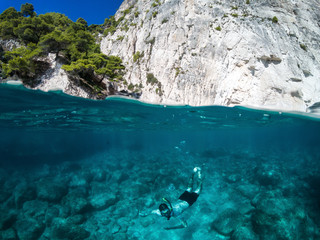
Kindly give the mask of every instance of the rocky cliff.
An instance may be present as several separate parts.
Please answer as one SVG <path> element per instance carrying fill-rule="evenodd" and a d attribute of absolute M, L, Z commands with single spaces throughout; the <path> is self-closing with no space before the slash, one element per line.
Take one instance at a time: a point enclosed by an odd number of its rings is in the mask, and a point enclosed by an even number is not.
<path fill-rule="evenodd" d="M 121 20 L 119 27 L 102 39 L 101 48 L 106 55 L 117 55 L 122 58 L 127 70 L 126 79 L 131 85 L 140 86 L 142 90 L 141 100 L 152 103 L 202 105 L 223 105 L 227 106 L 242 105 L 292 111 L 309 111 L 319 105 L 320 99 L 320 3 L 316 0 L 249 0 L 245 1 L 201 0 L 125 0 L 116 14 L 116 18 Z"/>

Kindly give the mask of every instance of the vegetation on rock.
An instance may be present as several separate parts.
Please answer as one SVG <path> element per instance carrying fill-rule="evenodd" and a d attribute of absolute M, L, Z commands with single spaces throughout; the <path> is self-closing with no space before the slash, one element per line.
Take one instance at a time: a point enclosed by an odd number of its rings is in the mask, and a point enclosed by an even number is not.
<path fill-rule="evenodd" d="M 152 74 L 154 73 L 147 73 L 147 84 L 149 84 L 153 85 L 158 83 L 158 82 L 157 78 Z"/>
<path fill-rule="evenodd" d="M 143 56 L 144 58 L 144 52 L 137 51 L 133 56 L 133 60 L 134 62 L 138 62 L 140 58 L 141 59 Z"/>
<path fill-rule="evenodd" d="M 32 4 L 28 3 L 21 5 L 21 11 L 19 12 L 13 7 L 6 9 L 0 16 L 0 39 L 5 40 L 13 40 L 19 43 L 20 47 L 9 49 L 3 49 L 0 46 L 0 65 L 3 78 L 16 76 L 23 80 L 25 84 L 33 86 L 36 76 L 42 73 L 47 69 L 43 60 L 50 53 L 54 53 L 58 57 L 62 58 L 64 63 L 63 67 L 70 75 L 78 77 L 86 82 L 93 89 L 101 89 L 101 82 L 106 77 L 111 81 L 121 81 L 124 74 L 124 67 L 120 58 L 115 56 L 108 56 L 102 53 L 96 39 L 95 34 L 102 33 L 104 27 L 109 25 L 109 28 L 116 27 L 116 22 L 114 18 L 107 19 L 103 26 L 95 25 L 88 26 L 87 22 L 81 17 L 75 23 L 64 15 L 59 13 L 49 13 L 38 15 L 34 12 L 34 8 Z"/>
<path fill-rule="evenodd" d="M 273 24 L 274 23 L 278 23 L 278 19 L 275 15 L 272 19 Z"/>

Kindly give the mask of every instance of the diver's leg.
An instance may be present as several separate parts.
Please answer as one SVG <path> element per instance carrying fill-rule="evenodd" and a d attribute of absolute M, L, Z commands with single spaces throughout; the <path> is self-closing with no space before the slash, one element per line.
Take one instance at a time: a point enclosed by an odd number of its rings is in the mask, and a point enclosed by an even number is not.
<path fill-rule="evenodd" d="M 199 195 L 200 195 L 200 193 L 202 189 L 202 180 L 199 180 L 198 183 L 198 185 L 195 191 L 194 192 Z"/>
<path fill-rule="evenodd" d="M 201 168 L 197 167 L 197 172 L 196 170 L 197 176 L 197 183 L 198 185 L 195 191 L 193 191 L 199 195 L 202 189 L 202 177 Z"/>
<path fill-rule="evenodd" d="M 187 189 L 186 190 L 187 192 L 191 192 L 193 187 L 193 186 L 194 172 L 189 179 Z"/>

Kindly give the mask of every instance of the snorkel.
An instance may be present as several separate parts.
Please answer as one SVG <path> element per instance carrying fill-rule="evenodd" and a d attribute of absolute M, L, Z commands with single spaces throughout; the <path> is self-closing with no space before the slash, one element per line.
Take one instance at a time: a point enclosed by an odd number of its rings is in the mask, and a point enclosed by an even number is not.
<path fill-rule="evenodd" d="M 159 209 L 162 216 L 167 218 L 167 220 L 170 220 L 172 211 L 173 211 L 172 205 L 171 205 L 170 201 L 165 198 L 162 199 L 165 203 L 160 204 Z"/>

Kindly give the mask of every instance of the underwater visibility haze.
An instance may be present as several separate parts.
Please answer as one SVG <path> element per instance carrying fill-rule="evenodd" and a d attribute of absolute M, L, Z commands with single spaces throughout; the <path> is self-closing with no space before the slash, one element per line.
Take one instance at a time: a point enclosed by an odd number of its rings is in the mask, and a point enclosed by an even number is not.
<path fill-rule="evenodd" d="M 30 90 L 20 85 L 0 84 L 0 97 L 0 186 L 0 239 L 217 239 L 320 239 L 320 123 L 319 119 L 308 115 L 234 107 L 208 106 L 202 107 L 151 105 L 124 98 L 107 98 L 104 102 L 68 96 L 60 92 L 45 92 Z M 184 192 L 194 166 L 201 167 L 204 178 L 202 191 L 198 199 L 183 215 L 188 224 L 187 228 L 166 229 L 180 224 L 174 217 L 169 222 L 164 218 L 150 215 L 146 217 L 139 216 L 140 211 L 149 211 L 158 208 L 163 196 L 173 202 Z"/>

